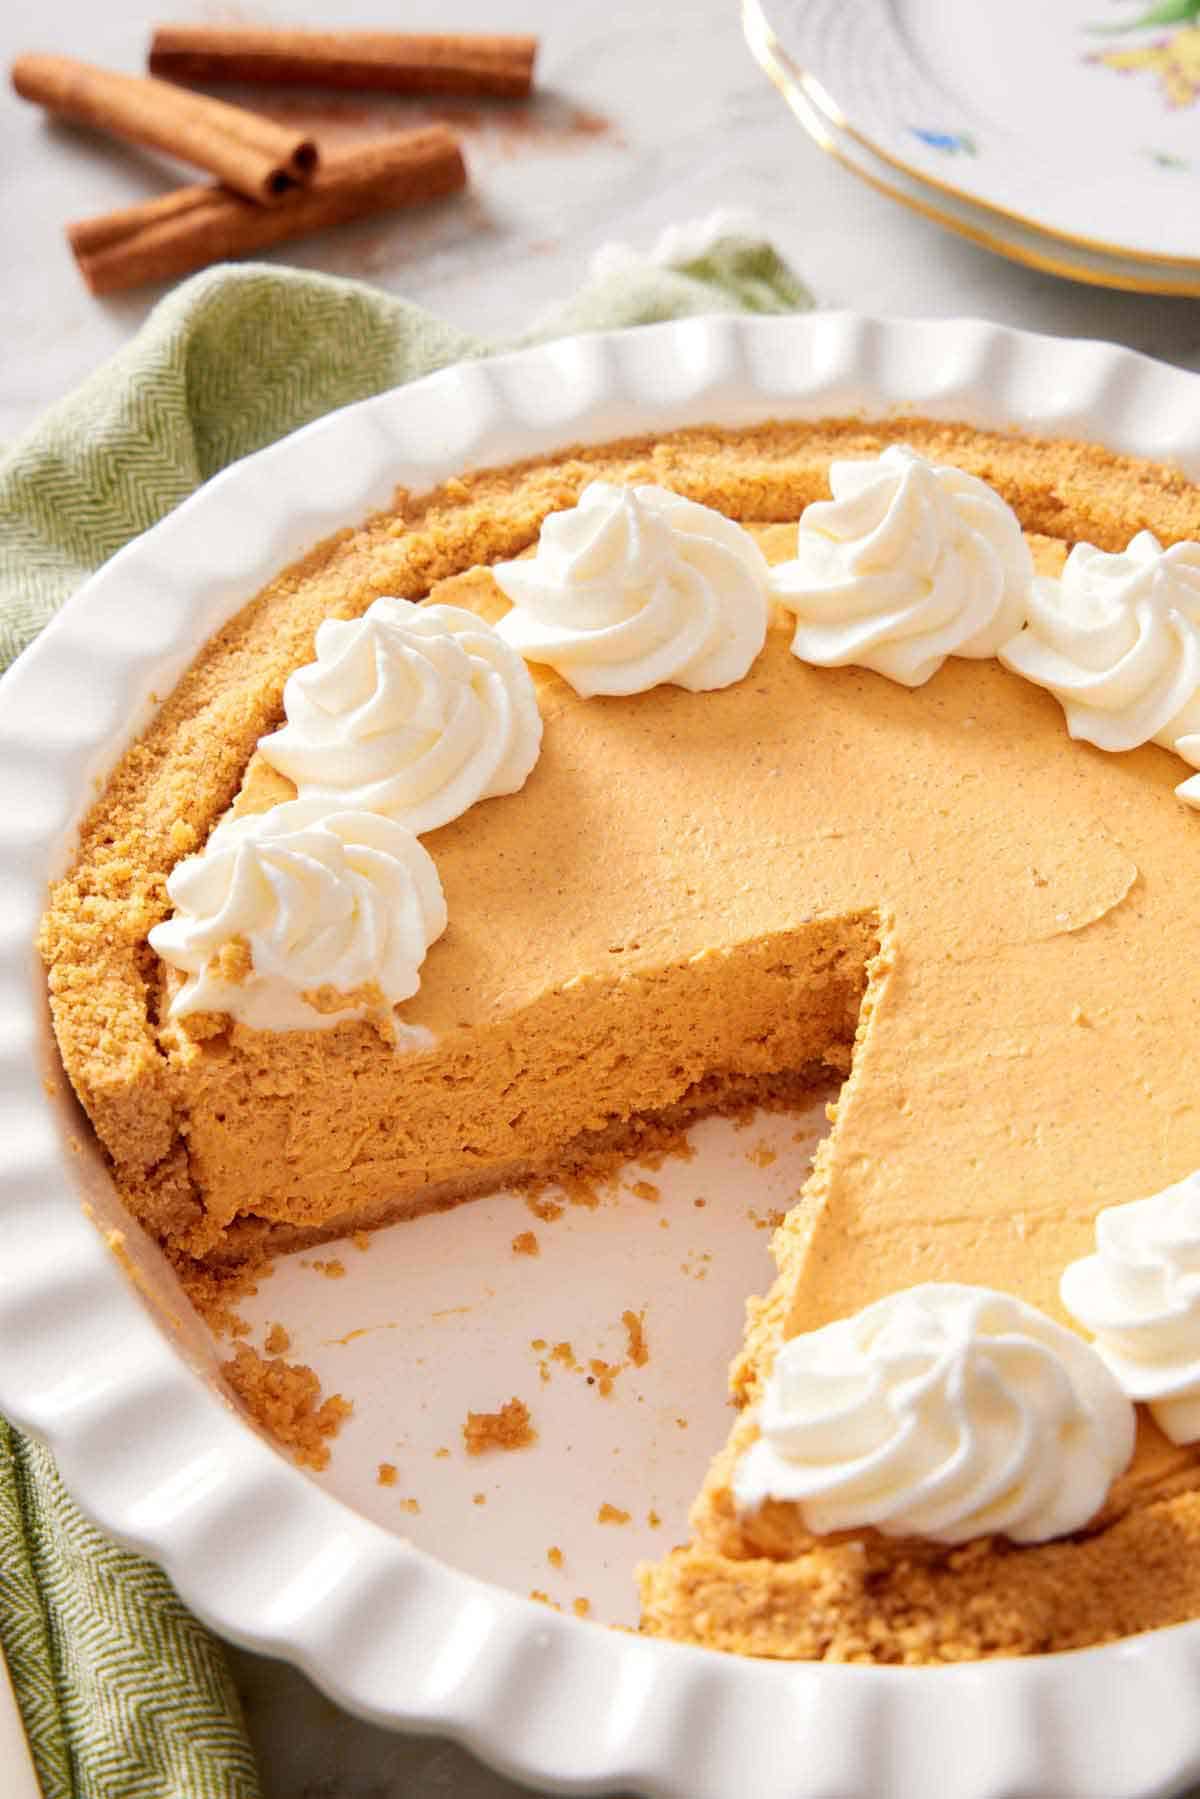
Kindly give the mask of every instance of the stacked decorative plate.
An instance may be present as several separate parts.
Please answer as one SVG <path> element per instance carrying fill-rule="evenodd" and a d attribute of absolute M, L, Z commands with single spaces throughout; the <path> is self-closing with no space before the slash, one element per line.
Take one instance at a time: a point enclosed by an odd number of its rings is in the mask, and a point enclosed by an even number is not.
<path fill-rule="evenodd" d="M 1104 287 L 1200 296 L 1200 0 L 1062 0 L 1050 9 L 1036 0 L 854 0 L 743 0 L 743 23 L 750 47 L 808 133 L 822 148 L 887 195 L 1000 254 L 1050 272 Z"/>

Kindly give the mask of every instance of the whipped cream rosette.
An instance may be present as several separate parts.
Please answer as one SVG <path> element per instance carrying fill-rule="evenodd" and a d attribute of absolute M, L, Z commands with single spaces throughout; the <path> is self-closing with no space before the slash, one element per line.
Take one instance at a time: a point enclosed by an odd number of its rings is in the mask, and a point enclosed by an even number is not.
<path fill-rule="evenodd" d="M 1095 1338 L 1095 1347 L 1131 1400 L 1146 1403 L 1165 1434 L 1176 1444 L 1200 1441 L 1200 1172 L 1152 1196 L 1100 1211 L 1095 1222 L 1096 1252 L 1069 1265 L 1059 1286 L 1064 1306 Z"/>
<path fill-rule="evenodd" d="M 315 635 L 316 660 L 293 673 L 284 687 L 285 727 L 259 741 L 262 757 L 295 783 L 299 795 L 385 815 L 420 835 L 447 823 L 481 799 L 518 792 L 538 758 L 543 727 L 526 665 L 490 626 L 465 609 L 444 605 L 423 606 L 383 596 L 357 620 L 325 619 Z"/>
<path fill-rule="evenodd" d="M 1122 553 L 1108 553 L 1084 543 L 1071 550 L 1060 579 L 1040 577 L 1035 581 L 1027 627 L 999 650 L 1004 666 L 1052 692 L 1064 708 L 1069 734 L 1110 752 L 1128 751 L 1148 742 L 1160 743 L 1200 768 L 1200 544 L 1182 542 L 1164 550 L 1151 532 L 1141 531 Z"/>
<path fill-rule="evenodd" d="M 596 480 L 584 489 L 575 508 L 550 515 L 543 524 L 535 556 L 497 564 L 493 576 L 513 605 L 496 630 L 526 659 L 550 665 L 582 695 L 630 695 L 669 682 L 697 692 L 728 686 L 743 678 L 763 647 L 766 632 L 768 563 L 743 527 L 711 509 L 654 485 L 622 486 Z"/>
<path fill-rule="evenodd" d="M 978 1287 L 931 1283 L 898 1292 L 843 1320 L 782 1344 L 758 1410 L 759 1436 L 740 1460 L 732 1484 L 739 1510 L 753 1511 L 769 1499 L 797 1502 L 807 1528 L 817 1533 L 873 1527 L 888 1536 L 918 1536 L 949 1544 L 999 1532 L 1020 1543 L 1047 1540 L 1082 1527 L 1101 1508 L 1113 1479 L 1127 1466 L 1134 1446 L 1134 1410 L 1100 1357 L 1084 1340 L 1017 1298 Z"/>
<path fill-rule="evenodd" d="M 445 930 L 448 915 L 434 860 L 409 830 L 374 813 L 331 809 L 320 800 L 300 799 L 217 825 L 203 852 L 178 863 L 166 885 L 175 915 L 150 930 L 149 943 L 162 959 L 187 977 L 170 1002 L 173 1019 L 202 1010 L 221 1011 L 258 1030 L 324 1029 L 369 1014 L 381 1016 L 417 991 L 426 950 Z M 395 1024 L 397 1040 L 416 1042 L 428 1035 Z M 240 959 L 221 956 L 231 946 L 242 951 Z"/>
<path fill-rule="evenodd" d="M 912 688 L 928 681 L 948 656 L 991 657 L 1023 624 L 1033 577 L 1032 559 L 1015 513 L 987 483 L 959 469 L 933 464 L 904 445 L 892 445 L 875 459 L 833 461 L 829 476 L 833 499 L 809 504 L 799 520 L 795 558 L 772 569 L 771 590 L 796 619 L 792 650 L 801 660 L 825 667 L 859 665 Z"/>

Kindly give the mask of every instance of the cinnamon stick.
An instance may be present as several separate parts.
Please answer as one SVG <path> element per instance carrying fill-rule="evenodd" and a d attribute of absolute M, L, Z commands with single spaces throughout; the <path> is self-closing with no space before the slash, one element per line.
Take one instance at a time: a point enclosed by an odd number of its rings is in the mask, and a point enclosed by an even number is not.
<path fill-rule="evenodd" d="M 94 294 L 111 293 L 155 280 L 175 277 L 220 260 L 242 256 L 354 218 L 421 203 L 454 192 L 465 184 L 466 172 L 457 140 L 446 127 L 432 126 L 363 144 L 327 159 L 308 187 L 294 189 L 276 206 L 267 210 L 220 186 L 192 186 L 118 212 L 84 220 L 68 227 L 68 238 L 84 277 Z"/>
<path fill-rule="evenodd" d="M 354 30 L 331 32 L 204 24 L 156 27 L 148 60 L 155 73 L 186 80 L 302 84 L 399 92 L 436 91 L 508 97 L 527 96 L 531 87 L 538 39 L 524 35 L 408 34 Z"/>
<path fill-rule="evenodd" d="M 298 129 L 281 126 L 243 108 L 196 94 L 164 81 L 109 71 L 68 57 L 53 55 L 21 55 L 12 66 L 12 83 L 18 94 L 63 118 L 103 129 L 123 138 L 161 150 L 215 174 L 229 188 L 259 204 L 276 204 L 296 182 L 306 180 L 317 166 L 318 154 L 315 142 Z"/>

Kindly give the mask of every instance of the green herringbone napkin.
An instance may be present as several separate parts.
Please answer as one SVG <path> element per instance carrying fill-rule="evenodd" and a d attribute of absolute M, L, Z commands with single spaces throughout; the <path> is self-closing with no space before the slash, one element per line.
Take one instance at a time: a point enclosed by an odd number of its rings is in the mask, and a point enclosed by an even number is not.
<path fill-rule="evenodd" d="M 129 346 L 54 409 L 0 463 L 0 670 L 4 669 L 85 577 L 219 469 L 329 411 L 460 359 L 508 347 L 468 337 L 400 299 L 344 280 L 266 265 L 214 268 L 186 282 L 161 303 Z M 0 1422 L 0 1631 L 46 1799 L 254 1799 L 259 1785 L 220 1647 L 188 1613 L 160 1570 L 112 1545 L 79 1515 L 46 1452 Z M 530 331 L 521 342 L 713 311 L 791 312 L 811 305 L 808 294 L 770 245 L 745 230 L 715 225 L 671 232 L 647 258 L 620 251 L 603 257 L 590 283 L 573 301 Z"/>

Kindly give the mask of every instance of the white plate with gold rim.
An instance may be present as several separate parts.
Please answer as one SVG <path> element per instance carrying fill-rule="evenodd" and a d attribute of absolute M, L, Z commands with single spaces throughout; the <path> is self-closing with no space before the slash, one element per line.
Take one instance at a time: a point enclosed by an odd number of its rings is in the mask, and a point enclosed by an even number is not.
<path fill-rule="evenodd" d="M 381 1235 L 370 1248 L 291 1260 L 261 1289 L 253 1326 L 282 1318 L 304 1355 L 357 1402 L 327 1474 L 313 1479 L 272 1449 L 222 1396 L 213 1344 L 182 1302 L 155 1248 L 122 1221 L 106 1173 L 56 1070 L 33 939 L 48 879 L 61 867 L 94 784 L 210 633 L 273 572 L 316 540 L 388 501 L 397 483 L 419 490 L 462 468 L 691 423 L 902 411 L 1095 439 L 1131 453 L 1175 461 L 1200 480 L 1200 379 L 1107 345 L 1040 338 L 974 322 L 918 322 L 819 313 L 793 319 L 700 319 L 563 342 L 450 370 L 330 416 L 223 473 L 86 583 L 0 685 L 0 1407 L 51 1444 L 70 1488 L 102 1527 L 162 1562 L 188 1603 L 231 1639 L 294 1660 L 348 1708 L 398 1729 L 446 1731 L 513 1775 L 562 1792 L 637 1792 L 683 1799 L 830 1799 L 846 1794 L 1132 1798 L 1177 1791 L 1200 1771 L 1200 1622 L 1068 1656 L 930 1670 L 763 1664 L 608 1630 L 571 1615 L 572 1597 L 589 1597 L 594 1616 L 619 1618 L 631 1560 L 682 1535 L 682 1503 L 724 1427 L 720 1374 L 746 1290 L 765 1279 L 765 1236 L 749 1213 L 787 1203 L 803 1175 L 806 1149 L 776 1119 L 748 1134 L 705 1126 L 696 1160 L 657 1171 L 658 1200 L 632 1192 L 546 1228 L 539 1277 L 507 1248 L 530 1215 L 501 1196 Z M 439 1457 L 469 1407 L 509 1396 L 515 1380 L 538 1396 L 542 1459 Z M 622 1311 L 645 1306 L 653 1353 L 647 1368 L 625 1367 L 610 1398 L 587 1386 L 589 1359 L 620 1360 Z M 580 1364 L 540 1384 L 531 1346 L 562 1331 Z M 125 1262 L 112 1256 L 97 1225 L 125 1229 Z M 337 1257 L 350 1274 L 332 1282 L 311 1264 Z M 601 1504 L 632 1513 L 629 1525 L 600 1524 Z M 561 1615 L 525 1596 L 534 1585 L 567 1607 Z M 706 1186 L 738 1204 L 697 1208 Z M 397 1465 L 396 1484 L 379 1485 L 382 1461 Z"/>
<path fill-rule="evenodd" d="M 1061 238 L 976 202 L 963 194 L 925 179 L 896 160 L 879 153 L 851 127 L 827 91 L 791 58 L 769 23 L 771 0 L 742 0 L 742 22 L 749 47 L 809 136 L 826 152 L 881 193 L 988 250 L 1040 271 L 1103 288 L 1200 298 L 1200 262 L 1152 261 Z"/>
<path fill-rule="evenodd" d="M 981 204 L 1010 222 L 1095 251 L 1159 264 L 1200 260 L 1197 208 L 1200 185 L 1200 0 L 1063 0 L 1051 7 L 1034 0 L 827 0 L 761 0 L 761 10 L 777 42 L 831 115 L 880 158 L 944 194 Z"/>

